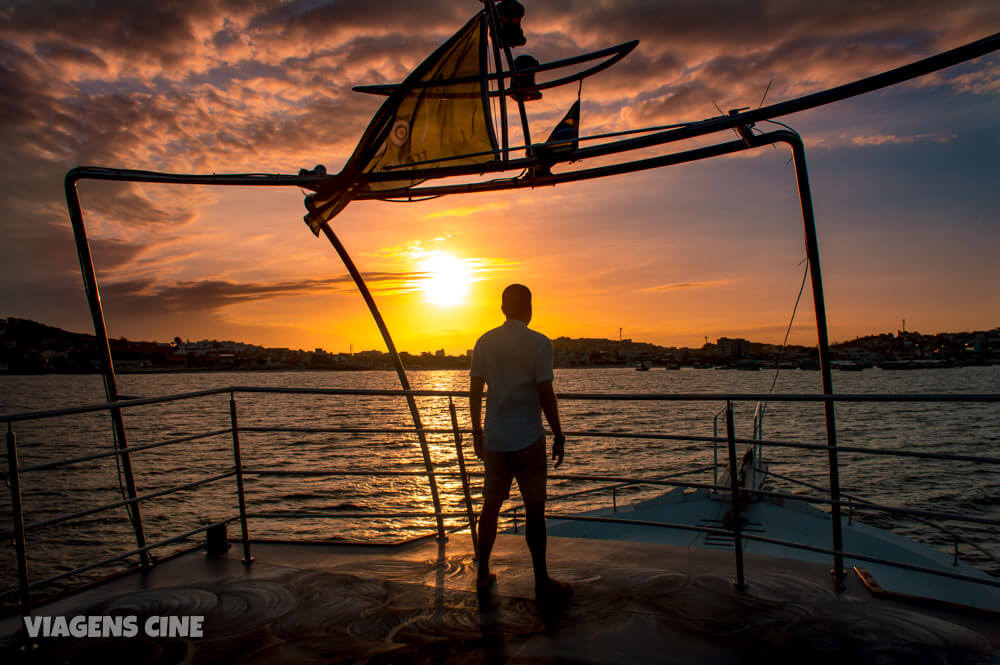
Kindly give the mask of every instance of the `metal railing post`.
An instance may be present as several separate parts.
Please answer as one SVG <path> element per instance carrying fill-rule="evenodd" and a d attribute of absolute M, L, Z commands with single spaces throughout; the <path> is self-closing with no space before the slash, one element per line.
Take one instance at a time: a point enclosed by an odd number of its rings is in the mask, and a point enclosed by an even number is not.
<path fill-rule="evenodd" d="M 456 448 L 457 458 L 460 472 L 465 503 L 475 559 L 479 560 L 478 533 L 477 535 L 475 514 L 465 465 L 461 434 L 459 429 L 456 410 L 452 399 L 449 395 L 449 407 Z"/>
<path fill-rule="evenodd" d="M 746 586 L 744 575 L 744 566 L 742 544 L 742 528 L 739 502 L 737 460 L 735 446 L 734 415 L 732 402 L 727 400 L 726 416 L 730 477 L 731 503 L 730 515 L 732 528 L 736 561 L 736 581 L 735 585 L 738 590 L 744 590 Z"/>
<path fill-rule="evenodd" d="M 763 474 L 762 463 L 762 446 L 760 443 L 763 437 L 762 431 L 763 427 L 763 416 L 764 410 L 762 406 L 762 402 L 758 402 L 755 408 L 754 417 L 754 433 L 753 438 L 755 442 L 752 446 L 753 452 L 753 468 L 751 488 L 758 489 L 757 477 L 759 468 Z"/>
<path fill-rule="evenodd" d="M 28 579 L 22 503 L 20 487 L 20 474 L 17 454 L 16 437 L 14 433 L 12 423 L 8 422 L 6 441 L 7 445 L 8 469 L 8 483 L 11 494 L 14 529 L 13 537 L 15 545 L 18 571 L 19 597 L 22 615 L 27 616 L 31 613 Z"/>
<path fill-rule="evenodd" d="M 248 564 L 253 561 L 249 541 L 243 473 L 239 435 L 236 403 L 234 393 L 230 392 L 230 410 L 234 459 L 240 516 L 243 553 L 243 563 Z"/>
<path fill-rule="evenodd" d="M 718 485 L 718 419 L 719 413 L 716 413 L 713 419 L 713 485 Z M 714 492 L 718 490 L 711 490 Z"/>
<path fill-rule="evenodd" d="M 833 394 L 831 363 L 825 303 L 821 273 L 818 240 L 806 163 L 804 144 L 797 132 L 780 132 L 792 150 L 803 218 L 806 249 L 812 283 L 823 394 L 829 396 Z M 834 567 L 832 571 L 837 589 L 843 589 L 846 571 L 843 564 L 843 546 L 840 502 L 840 489 L 834 402 L 827 399 L 824 404 L 828 452 L 829 485 L 831 501 L 832 549 L 838 553 L 834 555 Z"/>

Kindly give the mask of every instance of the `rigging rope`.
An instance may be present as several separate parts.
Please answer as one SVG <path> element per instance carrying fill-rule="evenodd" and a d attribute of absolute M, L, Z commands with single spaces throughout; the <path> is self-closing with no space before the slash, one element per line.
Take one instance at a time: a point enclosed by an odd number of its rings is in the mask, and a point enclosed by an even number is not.
<path fill-rule="evenodd" d="M 780 371 L 782 358 L 786 347 L 801 298 L 809 271 L 808 257 L 801 259 L 799 266 L 806 262 L 806 266 L 798 293 L 782 345 L 780 349 L 776 363 L 775 372 L 768 394 L 773 394 Z M 762 416 L 767 407 L 767 399 L 762 403 L 761 412 Z"/>

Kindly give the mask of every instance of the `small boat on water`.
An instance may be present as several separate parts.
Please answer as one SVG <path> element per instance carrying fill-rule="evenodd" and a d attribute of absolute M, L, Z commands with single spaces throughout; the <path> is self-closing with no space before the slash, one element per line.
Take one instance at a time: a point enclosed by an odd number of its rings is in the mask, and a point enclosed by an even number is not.
<path fill-rule="evenodd" d="M 888 370 L 932 369 L 945 368 L 954 366 L 953 362 L 946 360 L 922 359 L 917 358 L 913 359 L 884 360 L 875 364 L 879 369 Z"/>
<path fill-rule="evenodd" d="M 639 362 L 639 363 L 635 368 L 636 371 L 649 371 L 651 367 L 645 360 Z"/>

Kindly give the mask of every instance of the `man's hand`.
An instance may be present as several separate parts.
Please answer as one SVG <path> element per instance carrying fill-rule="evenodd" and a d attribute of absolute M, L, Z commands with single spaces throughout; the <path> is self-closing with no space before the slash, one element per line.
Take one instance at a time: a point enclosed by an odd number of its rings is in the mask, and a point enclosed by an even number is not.
<path fill-rule="evenodd" d="M 484 457 L 484 437 L 482 429 L 478 430 L 473 430 L 472 436 L 473 436 L 474 451 L 477 458 L 483 461 Z"/>
<path fill-rule="evenodd" d="M 540 405 L 549 423 L 551 430 L 554 434 L 553 438 L 552 459 L 556 462 L 553 468 L 558 468 L 563 461 L 564 455 L 565 436 L 563 435 L 559 419 L 557 401 L 553 389 L 551 379 L 537 384 Z"/>
<path fill-rule="evenodd" d="M 484 460 L 484 438 L 482 426 L 481 413 L 482 398 L 485 384 L 485 378 L 481 376 L 472 376 L 470 379 L 470 394 L 469 399 L 472 430 L 475 455 L 481 460 Z"/>
<path fill-rule="evenodd" d="M 553 439 L 552 454 L 552 459 L 555 460 L 554 468 L 557 469 L 563 461 L 564 455 L 565 436 L 560 434 L 561 435 L 555 435 Z"/>

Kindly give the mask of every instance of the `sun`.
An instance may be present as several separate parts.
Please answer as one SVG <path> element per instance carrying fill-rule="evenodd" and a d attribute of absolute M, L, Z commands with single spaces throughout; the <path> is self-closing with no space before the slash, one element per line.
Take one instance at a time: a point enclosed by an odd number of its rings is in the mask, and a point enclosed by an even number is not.
<path fill-rule="evenodd" d="M 465 262 L 448 253 L 437 251 L 425 253 L 420 262 L 420 269 L 427 275 L 421 285 L 426 301 L 433 304 L 452 306 L 464 304 L 473 279 L 470 268 Z"/>

